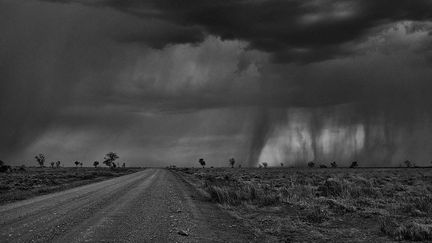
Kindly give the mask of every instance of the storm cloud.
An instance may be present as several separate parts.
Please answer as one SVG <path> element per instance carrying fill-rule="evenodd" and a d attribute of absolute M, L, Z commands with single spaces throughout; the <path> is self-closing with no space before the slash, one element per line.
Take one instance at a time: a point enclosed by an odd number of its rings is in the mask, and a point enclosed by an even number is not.
<path fill-rule="evenodd" d="M 215 165 L 225 165 L 230 156 L 250 165 L 260 162 L 297 164 L 310 160 L 327 162 L 331 160 L 343 161 L 360 160 L 369 165 L 397 164 L 406 159 L 413 159 L 419 164 L 427 164 L 432 158 L 429 145 L 432 140 L 431 116 L 432 40 L 432 3 L 428 1 L 335 1 L 278 1 L 274 0 L 234 1 L 120 1 L 110 0 L 16 1 L 0 0 L 0 137 L 0 157 L 14 163 L 30 163 L 33 154 L 44 152 L 54 160 L 95 160 L 112 150 L 118 151 L 123 159 L 135 165 L 165 165 L 170 164 L 193 165 L 199 157 L 205 157 Z"/>

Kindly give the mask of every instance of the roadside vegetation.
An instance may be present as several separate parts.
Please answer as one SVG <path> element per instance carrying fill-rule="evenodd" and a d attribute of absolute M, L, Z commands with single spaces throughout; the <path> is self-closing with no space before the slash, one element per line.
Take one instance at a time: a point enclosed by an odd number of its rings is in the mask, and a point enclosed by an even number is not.
<path fill-rule="evenodd" d="M 383 242 L 404 240 L 409 241 L 432 241 L 432 168 L 394 168 L 388 169 L 358 168 L 358 162 L 353 162 L 349 168 L 339 168 L 334 161 L 329 168 L 325 167 L 317 168 L 309 162 L 308 168 L 267 167 L 264 163 L 258 168 L 212 168 L 208 169 L 188 168 L 171 168 L 205 193 L 208 197 L 242 220 L 259 234 L 263 234 L 271 241 L 328 241 L 332 242 L 363 241 Z"/>
<path fill-rule="evenodd" d="M 142 169 L 140 168 L 126 167 L 125 162 L 121 167 L 114 161 L 120 157 L 116 153 L 110 152 L 105 157 L 103 163 L 108 167 L 98 167 L 99 161 L 89 162 L 86 167 L 83 162 L 78 161 L 72 162 L 66 165 L 59 161 L 54 162 L 50 162 L 48 167 L 45 166 L 46 158 L 45 154 L 39 154 L 35 156 L 36 163 L 37 167 L 15 166 L 11 166 L 0 160 L 0 204 L 26 199 L 36 196 L 66 189 L 112 178 L 136 172 Z"/>

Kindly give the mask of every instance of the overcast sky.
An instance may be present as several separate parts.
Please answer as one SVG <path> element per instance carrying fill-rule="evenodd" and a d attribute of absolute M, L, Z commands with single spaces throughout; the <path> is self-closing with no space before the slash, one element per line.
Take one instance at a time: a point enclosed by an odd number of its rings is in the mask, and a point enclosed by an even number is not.
<path fill-rule="evenodd" d="M 205 158 L 209 166 L 226 166 L 231 156 L 246 166 L 266 161 L 272 165 L 293 165 L 313 160 L 319 163 L 338 162 L 345 165 L 356 159 L 362 165 L 398 165 L 408 158 L 419 165 L 430 164 L 432 155 L 432 0 L 235 0 L 225 1 L 203 0 L 54 0 L 48 1 L 0 0 L 0 159 L 14 165 L 37 165 L 33 158 L 36 153 L 44 153 L 49 161 L 60 160 L 67 166 L 78 160 L 88 164 L 103 157 L 109 151 L 118 152 L 121 162 L 137 166 L 162 166 L 169 165 L 198 166 L 198 158 Z"/>

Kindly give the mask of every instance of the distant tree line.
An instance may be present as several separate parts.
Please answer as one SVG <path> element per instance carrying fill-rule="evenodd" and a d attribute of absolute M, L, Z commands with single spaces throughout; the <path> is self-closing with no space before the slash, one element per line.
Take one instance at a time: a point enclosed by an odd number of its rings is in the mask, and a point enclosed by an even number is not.
<path fill-rule="evenodd" d="M 121 165 L 115 163 L 115 162 L 119 157 L 117 153 L 113 152 L 110 152 L 105 155 L 104 160 L 102 163 L 111 168 L 121 167 L 119 166 Z M 44 154 L 40 153 L 34 157 L 37 163 L 40 167 L 44 167 L 45 162 L 46 158 Z M 52 169 L 53 168 L 58 168 L 62 165 L 60 161 L 56 161 L 56 162 L 53 161 L 49 163 Z M 83 167 L 83 162 L 77 161 L 76 161 L 72 163 L 77 167 Z M 100 163 L 98 162 L 100 161 L 95 161 L 94 160 L 93 165 L 96 169 Z M 124 167 L 125 169 L 126 165 L 124 162 L 122 165 L 123 169 Z"/>

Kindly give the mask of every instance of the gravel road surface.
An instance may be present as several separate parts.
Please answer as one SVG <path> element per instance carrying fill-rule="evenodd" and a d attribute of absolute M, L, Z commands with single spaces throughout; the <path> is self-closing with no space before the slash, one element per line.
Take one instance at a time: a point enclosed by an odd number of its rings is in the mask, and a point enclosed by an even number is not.
<path fill-rule="evenodd" d="M 0 242 L 171 242 L 251 242 L 256 241 L 253 234 L 238 221 L 217 207 L 214 203 L 207 201 L 196 192 L 194 188 L 169 171 L 162 169 L 148 169 L 136 173 L 60 192 L 37 197 L 30 199 L 0 206 Z"/>

